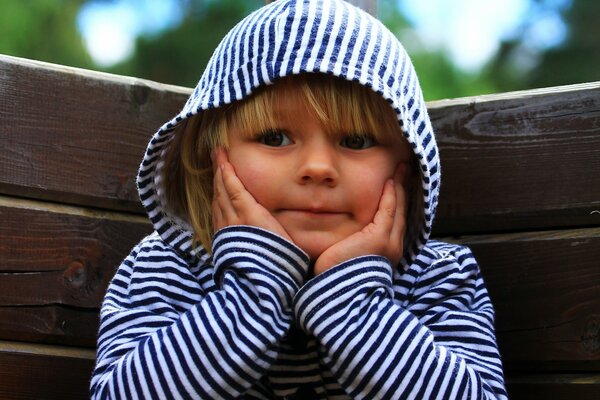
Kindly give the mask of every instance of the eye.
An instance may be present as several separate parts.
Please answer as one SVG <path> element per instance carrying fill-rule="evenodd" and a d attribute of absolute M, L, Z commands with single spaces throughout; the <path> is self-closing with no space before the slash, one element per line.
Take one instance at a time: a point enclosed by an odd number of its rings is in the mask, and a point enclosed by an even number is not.
<path fill-rule="evenodd" d="M 280 147 L 290 145 L 292 142 L 288 136 L 283 132 L 279 130 L 269 130 L 259 134 L 257 137 L 257 141 L 265 145 L 273 147 Z"/>
<path fill-rule="evenodd" d="M 376 140 L 372 135 L 366 134 L 351 134 L 344 137 L 340 142 L 341 146 L 351 149 L 357 150 L 370 148 L 378 144 Z"/>

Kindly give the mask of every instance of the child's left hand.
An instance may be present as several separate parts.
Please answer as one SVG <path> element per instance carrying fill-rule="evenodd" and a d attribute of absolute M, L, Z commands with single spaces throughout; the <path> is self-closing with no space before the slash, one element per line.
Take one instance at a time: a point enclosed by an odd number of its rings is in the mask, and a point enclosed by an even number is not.
<path fill-rule="evenodd" d="M 407 163 L 400 163 L 395 173 L 394 179 L 389 179 L 385 184 L 378 208 L 371 222 L 360 231 L 336 243 L 322 253 L 316 261 L 314 267 L 315 276 L 334 266 L 352 258 L 372 254 L 380 255 L 388 258 L 393 266 L 398 263 L 403 253 L 403 244 L 406 227 L 406 198 L 404 189 L 402 185 L 407 168 Z"/>

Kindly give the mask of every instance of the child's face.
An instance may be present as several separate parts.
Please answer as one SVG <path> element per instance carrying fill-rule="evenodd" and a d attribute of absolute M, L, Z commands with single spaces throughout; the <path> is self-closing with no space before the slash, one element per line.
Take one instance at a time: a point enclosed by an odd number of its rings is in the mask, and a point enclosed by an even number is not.
<path fill-rule="evenodd" d="M 258 202 L 272 214 L 288 233 L 293 241 L 314 260 L 325 250 L 334 244 L 359 231 L 371 222 L 378 207 L 384 184 L 388 178 L 392 178 L 399 163 L 408 163 L 410 150 L 398 135 L 383 144 L 371 143 L 371 138 L 353 136 L 346 132 L 328 133 L 318 120 L 297 97 L 286 92 L 274 111 L 275 129 L 269 132 L 256 132 L 256 136 L 234 129 L 228 133 L 229 142 L 228 157 L 242 183 Z"/>

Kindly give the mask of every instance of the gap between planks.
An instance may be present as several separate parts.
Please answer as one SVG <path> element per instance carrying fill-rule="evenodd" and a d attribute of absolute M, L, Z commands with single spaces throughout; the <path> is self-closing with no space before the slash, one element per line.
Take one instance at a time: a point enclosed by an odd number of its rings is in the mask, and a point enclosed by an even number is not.
<path fill-rule="evenodd" d="M 101 219 L 105 219 L 117 221 L 123 221 L 137 223 L 149 223 L 147 216 L 131 214 L 125 212 L 109 211 L 104 211 L 97 209 L 69 205 L 22 198 L 3 195 L 0 195 L 0 207 L 6 207 L 56 213 L 92 218 Z"/>
<path fill-rule="evenodd" d="M 67 346 L 43 344 L 0 340 L 0 354 L 3 353 L 38 356 L 47 356 L 84 359 L 94 360 L 96 355 L 95 349 L 71 347 Z"/>

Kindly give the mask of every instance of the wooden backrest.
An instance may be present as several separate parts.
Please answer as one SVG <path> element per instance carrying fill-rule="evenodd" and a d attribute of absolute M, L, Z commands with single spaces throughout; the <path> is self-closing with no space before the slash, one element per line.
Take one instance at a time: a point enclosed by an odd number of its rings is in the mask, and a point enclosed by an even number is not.
<path fill-rule="evenodd" d="M 14 58 L 0 55 L 0 311 L 0 398 L 85 398 L 92 366 L 99 306 L 108 283 L 121 260 L 151 228 L 139 204 L 135 184 L 136 171 L 151 134 L 178 111 L 191 91 L 187 89 Z M 470 245 L 478 258 L 497 311 L 497 329 L 511 398 L 565 398 L 573 392 L 580 398 L 593 398 L 600 390 L 600 109 L 600 83 L 429 103 L 430 113 L 438 139 L 442 160 L 442 189 L 434 236 Z"/>
<path fill-rule="evenodd" d="M 496 309 L 498 339 L 505 367 L 511 399 L 545 399 L 598 398 L 600 394 L 600 82 L 570 86 L 429 103 L 430 113 L 439 143 L 442 162 L 442 188 L 435 235 L 470 246 L 479 262 Z"/>
<path fill-rule="evenodd" d="M 141 238 L 152 230 L 139 202 L 135 182 L 135 175 L 150 136 L 157 128 L 180 109 L 191 90 L 9 57 L 0 56 L 0 261 L 0 398 L 85 398 L 94 358 L 95 339 L 98 326 L 98 310 L 108 283 L 122 259 Z"/>

